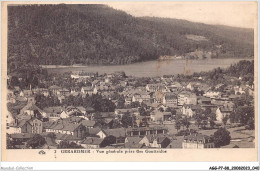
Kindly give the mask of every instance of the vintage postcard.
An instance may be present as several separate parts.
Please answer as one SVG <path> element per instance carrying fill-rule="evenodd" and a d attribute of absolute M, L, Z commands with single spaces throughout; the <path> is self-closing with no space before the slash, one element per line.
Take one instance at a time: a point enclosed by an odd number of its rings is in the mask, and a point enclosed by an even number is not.
<path fill-rule="evenodd" d="M 257 2 L 226 2 L 222 1 L 214 2 L 201 1 L 190 2 L 72 2 L 2 2 L 2 60 L 1 115 L 2 161 L 9 161 L 258 161 L 258 113 L 257 98 L 258 88 L 257 19 Z"/>

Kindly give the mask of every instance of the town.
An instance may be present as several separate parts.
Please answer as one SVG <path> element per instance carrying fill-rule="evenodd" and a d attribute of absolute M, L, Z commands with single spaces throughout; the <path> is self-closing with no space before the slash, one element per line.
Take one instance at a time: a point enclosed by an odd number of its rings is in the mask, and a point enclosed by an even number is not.
<path fill-rule="evenodd" d="M 254 85 L 252 73 L 247 70 L 243 70 L 239 68 L 249 68 L 254 65 L 254 61 L 242 61 L 226 69 L 219 68 L 209 72 L 195 73 L 191 75 L 166 75 L 159 77 L 147 77 L 143 78 L 127 75 L 122 71 L 101 74 L 78 70 L 64 73 L 54 73 L 36 78 L 30 77 L 31 81 L 26 80 L 25 76 L 13 75 L 8 75 L 8 82 L 6 124 L 7 144 L 8 149 L 76 149 L 80 148 L 91 149 L 104 148 L 108 149 L 121 148 L 171 148 L 254 148 L 255 140 L 254 126 L 255 122 L 254 105 Z"/>

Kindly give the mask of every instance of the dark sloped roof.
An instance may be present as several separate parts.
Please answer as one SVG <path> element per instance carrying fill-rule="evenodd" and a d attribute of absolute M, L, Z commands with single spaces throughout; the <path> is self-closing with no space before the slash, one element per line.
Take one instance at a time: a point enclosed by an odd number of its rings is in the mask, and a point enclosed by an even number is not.
<path fill-rule="evenodd" d="M 31 133 L 17 133 L 13 134 L 10 134 L 10 137 L 16 139 L 18 139 L 31 138 L 35 135 Z"/>
<path fill-rule="evenodd" d="M 232 112 L 232 109 L 228 107 L 221 107 L 220 110 L 222 112 Z"/>
<path fill-rule="evenodd" d="M 183 136 L 178 136 L 177 139 L 172 140 L 171 143 L 166 147 L 169 148 L 182 148 Z"/>
<path fill-rule="evenodd" d="M 85 120 L 84 118 L 73 116 L 66 118 L 63 119 L 64 122 L 74 122 L 79 123 Z"/>
<path fill-rule="evenodd" d="M 86 137 L 86 139 L 80 143 L 84 144 L 95 145 L 100 145 L 104 140 L 104 139 L 96 137 Z"/>
<path fill-rule="evenodd" d="M 91 135 L 95 135 L 102 130 L 99 128 L 89 128 L 87 129 L 89 134 Z"/>
<path fill-rule="evenodd" d="M 132 136 L 134 137 L 129 137 L 125 138 L 129 141 L 127 142 L 133 144 L 134 143 L 138 144 L 142 139 L 143 138 L 136 136 Z"/>
<path fill-rule="evenodd" d="M 143 144 L 135 143 L 131 143 L 127 142 L 126 144 L 125 142 L 125 148 L 141 148 L 145 145 Z"/>
<path fill-rule="evenodd" d="M 65 111 L 65 107 L 59 106 L 56 106 L 52 107 L 47 107 L 43 109 L 44 112 L 49 113 L 60 113 L 64 111 Z"/>
<path fill-rule="evenodd" d="M 22 121 L 18 121 L 18 123 L 17 127 L 22 127 L 27 123 L 31 124 L 26 120 L 20 120 Z"/>
<path fill-rule="evenodd" d="M 211 137 L 206 135 L 200 134 L 196 134 L 198 133 L 194 134 L 188 135 L 184 137 L 184 140 L 195 141 L 203 141 L 203 142 L 207 140 L 211 140 Z"/>
<path fill-rule="evenodd" d="M 75 124 L 64 121 L 60 121 L 56 122 L 51 122 L 47 124 L 44 124 L 44 126 L 46 129 L 50 129 L 59 130 L 68 131 L 72 132 L 80 126 L 82 124 Z"/>
<path fill-rule="evenodd" d="M 96 123 L 96 121 L 90 120 L 84 120 L 81 122 L 83 126 L 89 127 L 93 127 Z"/>
<path fill-rule="evenodd" d="M 105 129 L 103 130 L 106 135 L 108 136 L 121 137 L 125 137 L 126 135 L 126 129 L 122 128 L 118 128 L 114 129 Z"/>
<path fill-rule="evenodd" d="M 168 138 L 168 136 L 164 134 L 149 134 L 151 135 L 146 135 L 146 136 L 150 143 L 151 143 L 155 140 L 157 140 L 157 143 L 160 144 L 164 141 L 165 138 Z"/>
<path fill-rule="evenodd" d="M 74 136 L 76 135 L 65 134 L 57 133 L 56 135 L 56 139 L 61 140 L 73 141 L 74 140 L 81 140 L 81 138 L 79 137 Z"/>

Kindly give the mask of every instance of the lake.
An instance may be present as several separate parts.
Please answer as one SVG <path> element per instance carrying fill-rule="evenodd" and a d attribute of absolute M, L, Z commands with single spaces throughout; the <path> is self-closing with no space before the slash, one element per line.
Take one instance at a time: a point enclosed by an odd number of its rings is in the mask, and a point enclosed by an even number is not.
<path fill-rule="evenodd" d="M 126 75 L 130 75 L 138 77 L 153 77 L 165 75 L 188 74 L 192 74 L 195 72 L 208 71 L 218 67 L 225 68 L 229 67 L 230 65 L 238 62 L 245 59 L 216 59 L 194 60 L 181 60 L 171 59 L 173 60 L 155 61 L 150 61 L 124 65 L 115 65 L 101 66 L 97 65 L 79 66 L 52 66 L 50 65 L 42 67 L 47 68 L 49 73 L 60 73 L 72 71 L 98 72 L 99 74 L 108 73 L 112 73 L 116 71 L 125 71 Z"/>

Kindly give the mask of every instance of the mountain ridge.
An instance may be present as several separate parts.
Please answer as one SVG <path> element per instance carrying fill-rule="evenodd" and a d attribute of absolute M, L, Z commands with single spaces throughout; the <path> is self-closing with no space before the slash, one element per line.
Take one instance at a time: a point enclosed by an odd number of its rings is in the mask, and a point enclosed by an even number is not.
<path fill-rule="evenodd" d="M 8 71 L 17 70 L 21 64 L 52 65 L 93 64 L 126 64 L 150 60 L 157 60 L 160 56 L 167 55 L 171 56 L 176 55 L 182 55 L 199 50 L 207 52 L 214 52 L 213 57 L 244 58 L 253 56 L 254 49 L 253 42 L 254 34 L 253 30 L 244 28 L 235 28 L 227 26 L 217 26 L 191 22 L 186 20 L 164 18 L 150 17 L 134 17 L 121 10 L 116 10 L 106 5 L 89 4 L 87 5 L 50 5 L 8 6 Z M 195 41 L 186 37 L 190 35 L 205 37 L 209 41 Z"/>

